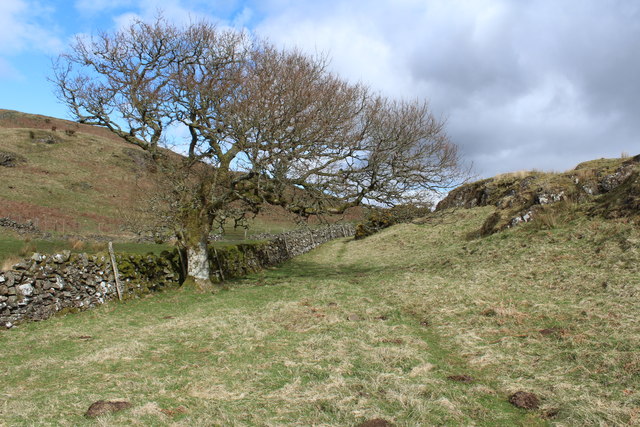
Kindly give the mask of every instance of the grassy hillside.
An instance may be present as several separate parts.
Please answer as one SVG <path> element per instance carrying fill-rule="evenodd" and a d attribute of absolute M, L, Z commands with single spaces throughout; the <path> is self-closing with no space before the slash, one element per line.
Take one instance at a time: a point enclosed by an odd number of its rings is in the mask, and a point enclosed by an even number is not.
<path fill-rule="evenodd" d="M 122 235 L 122 226 L 133 210 L 145 201 L 145 196 L 156 189 L 158 178 L 148 153 L 116 137 L 105 129 L 76 123 L 70 121 L 0 109 L 0 217 L 7 217 L 20 222 L 31 221 L 41 229 L 58 235 L 73 234 L 99 234 Z M 265 207 L 264 211 L 251 223 L 249 233 L 278 232 L 295 227 L 295 220 L 278 207 Z M 244 238 L 244 230 L 227 230 L 230 236 L 236 239 Z M 345 218 L 355 220 L 363 215 L 356 209 Z"/>
<path fill-rule="evenodd" d="M 123 212 L 130 208 L 142 191 L 148 190 L 153 184 L 153 179 L 147 168 L 145 152 L 114 138 L 103 130 L 66 121 L 8 111 L 0 109 L 0 152 L 13 154 L 18 159 L 13 165 L 0 167 L 1 184 L 0 215 L 21 221 L 31 220 L 44 230 L 64 232 L 89 232 L 117 231 Z"/>
<path fill-rule="evenodd" d="M 97 400 L 128 400 L 133 408 L 100 418 L 98 425 L 353 425 L 380 417 L 401 426 L 430 425 L 631 425 L 640 423 L 640 309 L 639 302 L 640 230 L 629 222 L 567 214 L 551 225 L 539 219 L 487 237 L 469 240 L 493 211 L 493 207 L 441 212 L 418 223 L 395 226 L 361 241 L 338 240 L 275 269 L 229 284 L 229 290 L 213 295 L 197 295 L 184 291 L 167 293 L 0 332 L 0 362 L 4 371 L 0 381 L 0 425 L 95 425 L 81 415 Z M 542 401 L 538 410 L 516 409 L 507 400 L 515 391 L 534 392 Z"/>

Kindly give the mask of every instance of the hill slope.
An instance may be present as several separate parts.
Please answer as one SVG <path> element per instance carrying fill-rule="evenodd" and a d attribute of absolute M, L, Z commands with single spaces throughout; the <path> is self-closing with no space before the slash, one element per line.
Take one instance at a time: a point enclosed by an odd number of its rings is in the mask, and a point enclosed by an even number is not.
<path fill-rule="evenodd" d="M 90 425 L 82 415 L 95 400 L 128 400 L 134 408 L 102 418 L 103 425 L 356 425 L 368 419 L 383 418 L 397 425 L 634 425 L 639 420 L 640 346 L 640 230 L 630 223 L 580 216 L 549 229 L 532 222 L 480 239 L 467 239 L 496 208 L 490 206 L 437 213 L 418 224 L 397 225 L 361 241 L 337 240 L 278 268 L 229 284 L 229 291 L 211 295 L 170 292 L 142 300 L 105 306 L 92 311 L 0 332 L 0 361 L 5 372 L 0 381 L 6 403 L 0 412 L 0 424 L 55 423 L 65 425 Z M 533 392 L 539 399 L 539 409 L 515 409 L 507 400 L 517 391 Z"/>
<path fill-rule="evenodd" d="M 133 206 L 141 193 L 153 188 L 153 175 L 150 170 L 147 153 L 114 137 L 106 130 L 49 117 L 29 115 L 13 111 L 0 110 L 0 157 L 4 153 L 5 163 L 0 168 L 0 217 L 8 217 L 21 222 L 31 220 L 43 230 L 61 231 L 64 225 L 65 231 L 84 232 L 115 231 L 122 222 L 122 214 Z"/>
<path fill-rule="evenodd" d="M 6 217 L 21 223 L 32 220 L 41 230 L 60 233 L 118 233 L 130 212 L 144 203 L 145 195 L 156 190 L 158 180 L 148 153 L 138 147 L 128 144 L 103 128 L 75 123 L 70 121 L 0 109 L 0 218 Z M 262 213 L 250 224 L 252 232 L 279 231 L 296 226 L 292 217 L 279 207 L 265 206 Z M 352 209 L 343 219 L 352 220 L 363 217 L 360 209 Z"/>

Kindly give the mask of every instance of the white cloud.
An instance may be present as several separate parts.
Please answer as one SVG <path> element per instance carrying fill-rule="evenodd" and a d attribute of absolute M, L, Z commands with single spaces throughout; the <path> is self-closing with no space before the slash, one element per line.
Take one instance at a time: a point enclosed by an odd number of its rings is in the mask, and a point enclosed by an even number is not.
<path fill-rule="evenodd" d="M 468 158 L 476 164 L 478 173 L 485 176 L 514 169 L 563 169 L 585 159 L 638 152 L 640 129 L 640 79 L 636 78 L 640 67 L 640 1 L 562 0 L 329 0 L 224 0 L 75 0 L 76 9 L 87 16 L 86 27 L 70 31 L 112 30 L 128 24 L 134 18 L 153 20 L 161 9 L 164 17 L 178 24 L 200 19 L 210 19 L 225 27 L 248 27 L 278 45 L 297 46 L 311 53 L 327 53 L 333 70 L 353 81 L 360 81 L 389 96 L 428 99 L 435 113 L 448 119 L 447 130 Z M 16 78 L 21 74 L 20 67 L 10 62 L 10 55 L 29 52 L 50 53 L 61 49 L 55 19 L 47 16 L 51 9 L 44 0 L 0 0 L 0 76 Z"/>
<path fill-rule="evenodd" d="M 345 2 L 337 0 L 318 2 L 304 1 L 267 0 L 253 6 L 263 18 L 256 30 L 278 44 L 299 46 L 310 52 L 318 50 L 330 53 L 333 69 L 354 80 L 361 80 L 391 96 L 428 98 L 435 112 L 447 118 L 449 133 L 476 165 L 480 174 L 489 175 L 517 168 L 567 168 L 581 160 L 638 151 L 636 135 L 640 134 L 640 80 L 636 77 L 640 66 L 640 3 L 634 0 L 601 1 L 595 0 L 535 0 L 524 2 L 517 0 L 378 0 Z"/>
<path fill-rule="evenodd" d="M 38 50 L 42 52 L 56 52 L 60 50 L 62 45 L 54 30 L 55 26 L 47 21 L 47 17 L 51 12 L 51 8 L 36 2 L 24 0 L 1 0 L 0 5 L 0 54 L 15 54 L 28 49 Z"/>

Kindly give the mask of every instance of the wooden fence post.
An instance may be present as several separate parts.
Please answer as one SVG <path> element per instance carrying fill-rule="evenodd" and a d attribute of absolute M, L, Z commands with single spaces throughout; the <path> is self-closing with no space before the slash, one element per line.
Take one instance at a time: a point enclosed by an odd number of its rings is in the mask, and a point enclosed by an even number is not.
<path fill-rule="evenodd" d="M 110 255 L 113 270 L 115 279 L 117 295 L 119 300 L 122 301 L 122 296 L 119 278 L 119 273 L 115 257 L 115 255 L 113 247 L 113 244 L 110 240 L 108 243 L 108 247 Z"/>
<path fill-rule="evenodd" d="M 283 236 L 285 247 L 287 254 L 288 257 L 291 258 L 291 255 L 287 239 L 286 235 Z"/>
<path fill-rule="evenodd" d="M 215 257 L 218 265 L 218 269 L 220 274 L 220 276 L 223 282 L 225 281 L 222 265 L 220 262 L 217 251 L 214 244 L 213 248 Z"/>

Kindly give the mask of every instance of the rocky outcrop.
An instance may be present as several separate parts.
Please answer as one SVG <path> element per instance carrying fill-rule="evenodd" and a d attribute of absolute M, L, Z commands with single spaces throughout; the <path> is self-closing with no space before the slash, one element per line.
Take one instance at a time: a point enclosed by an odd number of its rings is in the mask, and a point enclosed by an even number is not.
<path fill-rule="evenodd" d="M 521 208 L 552 203 L 570 198 L 577 199 L 586 196 L 592 196 L 607 193 L 621 185 L 632 173 L 640 168 L 640 155 L 627 159 L 603 159 L 579 164 L 575 169 L 564 173 L 522 172 L 506 174 L 464 185 L 453 190 L 437 206 L 436 210 L 451 208 L 468 208 L 491 205 L 501 208 L 521 207 Z"/>
<path fill-rule="evenodd" d="M 573 170 L 564 173 L 522 172 L 503 175 L 464 185 L 451 191 L 448 196 L 438 204 L 436 210 L 451 208 L 472 208 L 478 206 L 494 206 L 503 211 L 508 211 L 508 215 L 503 215 L 506 219 L 506 226 L 510 227 L 522 222 L 530 221 L 539 207 L 567 200 L 578 202 L 593 200 L 595 196 L 602 196 L 615 193 L 618 188 L 624 192 L 633 194 L 632 186 L 625 185 L 631 177 L 637 175 L 640 170 L 640 155 L 626 159 L 603 159 L 582 163 Z M 629 202 L 629 206 L 634 204 Z"/>
<path fill-rule="evenodd" d="M 6 151 L 0 151 L 0 167 L 15 167 L 22 163 L 26 163 L 26 159 L 24 157 L 12 152 Z"/>

